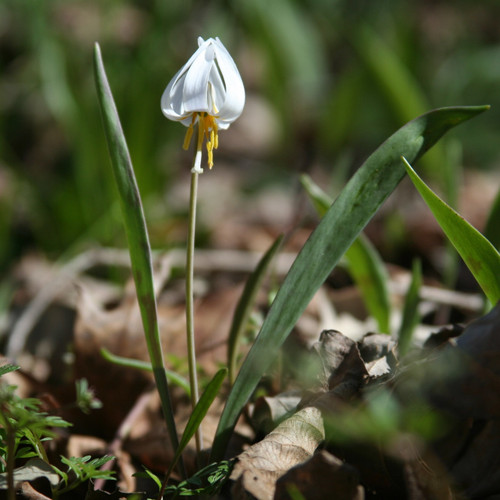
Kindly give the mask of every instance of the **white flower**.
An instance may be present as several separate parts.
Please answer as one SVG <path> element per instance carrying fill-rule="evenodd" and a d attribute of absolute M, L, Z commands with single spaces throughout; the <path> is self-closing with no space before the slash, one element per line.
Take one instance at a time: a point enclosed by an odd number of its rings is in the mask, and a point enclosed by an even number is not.
<path fill-rule="evenodd" d="M 218 129 L 225 129 L 241 115 L 245 101 L 245 90 L 238 70 L 232 58 L 218 38 L 211 38 L 205 41 L 200 36 L 198 40 L 199 48 L 182 68 L 177 73 L 167 86 L 161 98 L 161 106 L 163 114 L 169 119 L 183 123 L 188 129 L 184 143 L 184 149 L 188 148 L 194 129 L 194 125 L 198 123 L 198 132 L 197 151 L 192 172 L 201 173 L 201 149 L 204 138 L 206 139 L 209 169 L 213 166 L 213 149 L 217 149 L 218 143 Z"/>

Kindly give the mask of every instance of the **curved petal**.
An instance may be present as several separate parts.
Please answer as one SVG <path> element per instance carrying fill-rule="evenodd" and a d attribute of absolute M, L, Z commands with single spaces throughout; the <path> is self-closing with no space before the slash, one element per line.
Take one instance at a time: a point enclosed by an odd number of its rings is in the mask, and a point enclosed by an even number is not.
<path fill-rule="evenodd" d="M 184 86 L 184 96 L 183 100 L 185 110 L 191 112 L 207 112 L 213 115 L 213 111 L 210 100 L 208 98 L 208 85 L 210 73 L 215 60 L 215 52 L 212 44 L 208 44 L 200 53 L 191 65 L 186 75 Z"/>
<path fill-rule="evenodd" d="M 210 74 L 209 78 L 210 88 L 210 93 L 214 108 L 214 116 L 217 116 L 223 106 L 226 99 L 226 89 L 224 80 L 221 74 L 217 64 L 213 64 Z"/>
<path fill-rule="evenodd" d="M 231 123 L 239 117 L 243 110 L 245 102 L 245 92 L 242 80 L 235 63 L 232 58 L 218 38 L 214 43 L 215 49 L 216 59 L 224 80 L 226 91 L 225 101 L 219 110 L 218 117 L 222 121 Z"/>
<path fill-rule="evenodd" d="M 198 41 L 199 47 L 191 57 L 175 75 L 168 84 L 161 98 L 161 106 L 163 114 L 169 119 L 177 121 L 184 120 L 193 112 L 186 109 L 185 104 L 185 91 L 184 91 L 187 74 L 194 63 L 212 42 L 212 39 L 205 41 L 199 36 Z"/>
<path fill-rule="evenodd" d="M 161 108 L 164 115 L 171 120 L 182 120 L 186 115 L 184 110 L 183 97 L 183 92 L 186 69 L 183 67 L 167 86 L 161 97 Z"/>

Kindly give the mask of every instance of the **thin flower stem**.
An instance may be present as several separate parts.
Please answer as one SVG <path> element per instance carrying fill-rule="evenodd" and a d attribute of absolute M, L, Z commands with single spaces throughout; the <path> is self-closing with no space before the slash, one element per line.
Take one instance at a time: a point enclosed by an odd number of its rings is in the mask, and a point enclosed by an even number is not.
<path fill-rule="evenodd" d="M 193 169 L 191 176 L 191 183 L 189 209 L 189 222 L 186 265 L 186 322 L 189 376 L 191 395 L 191 401 L 193 409 L 198 401 L 199 397 L 196 364 L 195 341 L 194 330 L 194 302 L 193 293 L 194 261 L 196 215 L 198 172 Z M 198 456 L 202 448 L 202 434 L 200 425 L 195 435 L 196 447 Z M 199 139 L 195 159 L 195 166 L 201 154 L 201 141 Z M 199 136 L 203 134 L 203 130 L 201 125 L 199 125 Z"/>

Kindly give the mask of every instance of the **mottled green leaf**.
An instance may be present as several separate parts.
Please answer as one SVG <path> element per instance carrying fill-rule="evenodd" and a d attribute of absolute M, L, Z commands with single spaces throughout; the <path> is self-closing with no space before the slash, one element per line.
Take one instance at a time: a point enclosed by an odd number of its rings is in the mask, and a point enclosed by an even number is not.
<path fill-rule="evenodd" d="M 245 329 L 247 326 L 249 317 L 255 302 L 255 298 L 271 261 L 278 250 L 282 240 L 281 235 L 264 254 L 253 272 L 249 277 L 245 285 L 243 292 L 235 310 L 228 340 L 228 356 L 229 378 L 232 383 L 236 374 L 236 368 L 238 351 L 238 347 Z"/>
<path fill-rule="evenodd" d="M 377 322 L 379 331 L 385 333 L 390 333 L 390 303 L 387 285 L 388 275 L 381 257 L 368 239 L 361 233 L 344 255 L 351 275 L 362 295 L 367 309 Z M 318 187 L 308 176 L 303 175 L 301 181 L 320 216 L 324 215 L 332 203 L 331 198 Z"/>
<path fill-rule="evenodd" d="M 298 255 L 278 292 L 257 338 L 240 369 L 223 411 L 215 437 L 212 453 L 215 460 L 222 458 L 236 422 L 243 408 L 248 401 L 262 376 L 276 358 L 278 351 L 309 302 L 343 255 L 381 205 L 405 175 L 405 169 L 399 158 L 403 155 L 415 161 L 433 145 L 446 131 L 486 110 L 488 106 L 444 108 L 432 111 L 410 122 L 397 131 L 373 153 L 354 175 L 327 212 Z"/>

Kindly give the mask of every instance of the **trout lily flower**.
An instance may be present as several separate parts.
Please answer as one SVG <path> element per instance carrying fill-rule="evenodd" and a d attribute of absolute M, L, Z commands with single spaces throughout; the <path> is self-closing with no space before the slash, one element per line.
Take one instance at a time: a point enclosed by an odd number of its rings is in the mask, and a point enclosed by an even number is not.
<path fill-rule="evenodd" d="M 218 148 L 218 129 L 227 129 L 241 114 L 245 103 L 245 92 L 242 80 L 235 63 L 227 50 L 218 38 L 205 40 L 199 37 L 198 42 L 199 47 L 184 66 L 180 69 L 167 86 L 161 98 L 161 106 L 163 114 L 168 118 L 175 121 L 179 121 L 188 128 L 183 145 L 184 149 L 188 148 L 193 134 L 195 125 L 198 124 L 198 135 L 195 159 L 192 170 L 193 173 L 202 173 L 201 162 L 203 140 L 206 141 L 209 168 L 213 167 L 213 150 Z"/>

